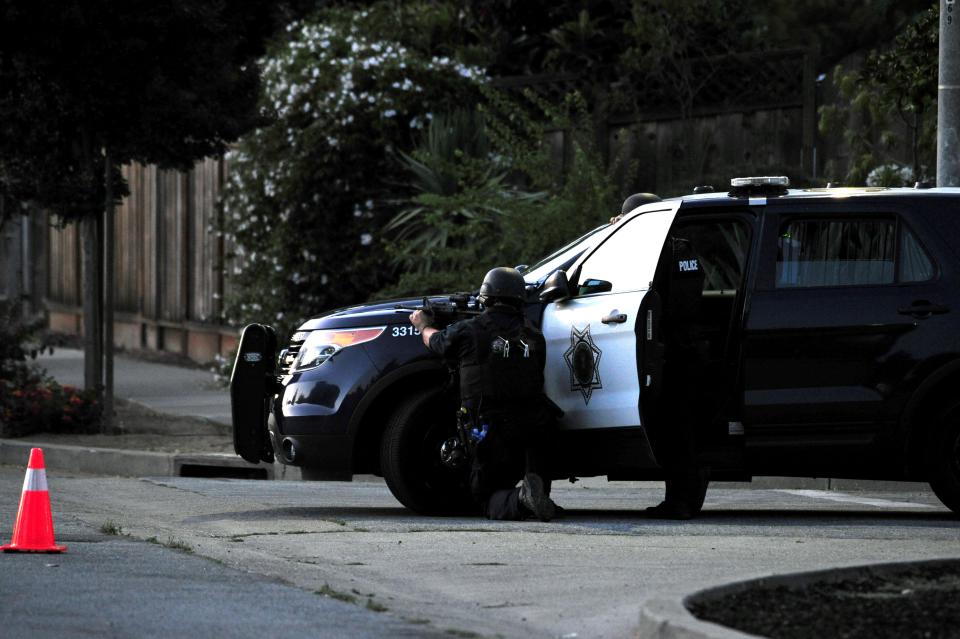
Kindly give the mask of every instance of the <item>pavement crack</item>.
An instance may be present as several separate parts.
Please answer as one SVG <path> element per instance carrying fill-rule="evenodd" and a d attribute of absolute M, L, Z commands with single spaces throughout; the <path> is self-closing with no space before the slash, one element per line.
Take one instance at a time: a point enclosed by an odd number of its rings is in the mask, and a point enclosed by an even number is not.
<path fill-rule="evenodd" d="M 277 536 L 296 535 L 315 534 L 323 531 L 294 530 L 296 531 L 275 531 L 257 532 L 243 533 L 224 535 L 210 535 L 211 538 L 216 539 L 236 540 L 244 538 L 264 536 Z"/>
<path fill-rule="evenodd" d="M 480 607 L 483 609 L 499 609 L 517 607 L 525 607 L 531 605 L 529 602 L 502 602 L 502 603 L 482 605 Z"/>

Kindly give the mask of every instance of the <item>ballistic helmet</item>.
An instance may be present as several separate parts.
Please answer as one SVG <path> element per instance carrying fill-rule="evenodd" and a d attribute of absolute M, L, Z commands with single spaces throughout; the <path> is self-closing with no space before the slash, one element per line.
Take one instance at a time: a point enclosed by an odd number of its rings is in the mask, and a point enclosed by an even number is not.
<path fill-rule="evenodd" d="M 640 206 L 651 203 L 660 201 L 659 196 L 651 193 L 636 193 L 626 198 L 623 203 L 621 209 L 621 216 L 625 215 Z"/>
<path fill-rule="evenodd" d="M 522 303 L 525 298 L 525 282 L 521 274 L 516 269 L 507 267 L 497 267 L 489 271 L 485 276 L 480 288 L 478 298 L 481 303 L 488 306 L 488 300 L 512 301 Z"/>

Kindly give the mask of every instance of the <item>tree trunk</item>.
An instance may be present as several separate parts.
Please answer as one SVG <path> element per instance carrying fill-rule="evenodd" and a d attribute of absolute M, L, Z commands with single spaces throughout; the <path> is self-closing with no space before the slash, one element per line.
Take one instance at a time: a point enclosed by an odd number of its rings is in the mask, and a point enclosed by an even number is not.
<path fill-rule="evenodd" d="M 103 281 L 103 314 L 104 382 L 103 411 L 101 425 L 101 433 L 112 433 L 114 425 L 114 281 L 114 215 L 112 171 L 113 167 L 109 150 L 105 150 L 105 195 L 103 225 L 104 230 Z"/>
<path fill-rule="evenodd" d="M 100 333 L 99 297 L 100 263 L 99 254 L 98 222 L 95 216 L 85 216 L 82 221 L 82 261 L 83 283 L 82 287 L 84 338 L 84 387 L 88 390 L 99 390 L 102 382 L 102 372 L 101 367 L 102 357 Z"/>
<path fill-rule="evenodd" d="M 101 228 L 102 216 L 87 213 L 82 220 L 82 273 L 83 283 L 82 290 L 84 337 L 84 387 L 88 390 L 94 390 L 99 394 L 102 389 L 102 332 L 101 311 L 102 257 Z M 94 151 L 97 147 L 93 143 L 92 136 L 87 129 L 82 128 L 78 131 L 80 146 L 79 151 L 84 183 L 88 188 L 92 188 L 98 180 L 94 166 Z"/>

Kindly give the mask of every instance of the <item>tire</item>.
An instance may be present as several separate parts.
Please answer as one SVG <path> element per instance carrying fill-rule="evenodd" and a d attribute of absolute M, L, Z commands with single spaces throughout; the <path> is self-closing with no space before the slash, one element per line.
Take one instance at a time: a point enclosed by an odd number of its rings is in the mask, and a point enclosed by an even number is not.
<path fill-rule="evenodd" d="M 929 481 L 931 488 L 944 505 L 951 509 L 955 515 L 960 515 L 960 405 L 956 405 L 942 414 L 937 421 L 937 426 L 927 443 L 926 458 L 927 466 L 930 470 Z"/>
<path fill-rule="evenodd" d="M 440 462 L 440 447 L 445 440 L 456 435 L 455 415 L 456 405 L 449 401 L 439 389 L 429 389 L 407 398 L 389 418 L 381 442 L 380 459 L 383 475 L 389 488 L 398 501 L 414 512 L 425 515 L 444 515 L 463 514 L 474 510 L 467 484 L 467 472 L 466 468 L 450 469 Z"/>

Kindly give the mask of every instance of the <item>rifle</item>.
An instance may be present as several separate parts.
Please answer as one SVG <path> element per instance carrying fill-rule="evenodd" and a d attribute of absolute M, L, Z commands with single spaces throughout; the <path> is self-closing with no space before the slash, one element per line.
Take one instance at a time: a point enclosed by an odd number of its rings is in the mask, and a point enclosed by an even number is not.
<path fill-rule="evenodd" d="M 395 308 L 399 310 L 421 311 L 430 318 L 430 326 L 438 328 L 443 328 L 448 325 L 463 318 L 478 315 L 482 313 L 478 306 L 474 295 L 470 293 L 456 293 L 448 297 L 446 302 L 442 301 L 432 300 L 428 296 L 423 297 L 421 306 L 409 306 L 398 304 Z"/>

